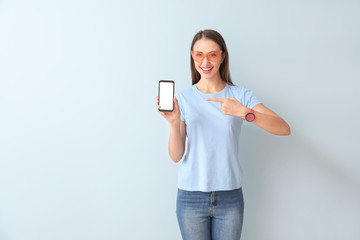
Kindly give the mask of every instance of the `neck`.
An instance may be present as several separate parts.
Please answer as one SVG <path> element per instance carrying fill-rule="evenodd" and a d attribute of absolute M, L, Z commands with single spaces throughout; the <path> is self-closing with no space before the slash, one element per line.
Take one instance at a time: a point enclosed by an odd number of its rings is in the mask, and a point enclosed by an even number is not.
<path fill-rule="evenodd" d="M 204 93 L 211 94 L 219 92 L 225 88 L 226 84 L 220 77 L 216 78 L 209 79 L 203 78 L 201 78 L 197 84 L 196 83 L 196 87 L 198 88 L 198 90 Z"/>

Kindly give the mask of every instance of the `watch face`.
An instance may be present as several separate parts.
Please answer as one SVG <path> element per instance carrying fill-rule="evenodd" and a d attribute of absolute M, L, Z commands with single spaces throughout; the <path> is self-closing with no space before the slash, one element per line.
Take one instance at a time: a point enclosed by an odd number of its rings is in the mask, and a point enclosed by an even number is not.
<path fill-rule="evenodd" d="M 252 113 L 248 113 L 245 118 L 247 118 L 245 119 L 249 122 L 251 122 L 255 119 L 255 115 Z"/>

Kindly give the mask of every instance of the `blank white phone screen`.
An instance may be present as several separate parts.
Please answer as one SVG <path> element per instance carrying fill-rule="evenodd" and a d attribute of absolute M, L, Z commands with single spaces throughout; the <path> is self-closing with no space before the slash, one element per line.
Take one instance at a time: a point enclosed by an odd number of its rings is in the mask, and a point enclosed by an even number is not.
<path fill-rule="evenodd" d="M 173 83 L 171 82 L 160 82 L 160 86 L 159 93 L 160 91 L 159 101 L 160 109 L 163 110 L 173 110 L 173 98 L 174 90 Z"/>

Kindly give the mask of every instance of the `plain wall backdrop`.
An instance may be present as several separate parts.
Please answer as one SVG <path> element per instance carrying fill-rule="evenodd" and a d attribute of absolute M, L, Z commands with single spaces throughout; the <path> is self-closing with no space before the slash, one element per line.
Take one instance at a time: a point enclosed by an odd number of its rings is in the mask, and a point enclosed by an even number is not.
<path fill-rule="evenodd" d="M 245 173 L 244 185 L 245 215 L 242 240 L 302 240 L 306 239 L 329 240 L 360 240 L 360 150 L 359 146 L 360 30 L 360 2 L 356 0 L 314 0 L 190 1 L 122 1 L 108 0 L 16 1 L 1 0 L 0 5 L 0 240 L 114 240 L 135 239 L 158 240 L 181 239 L 176 220 L 175 209 L 178 164 L 173 164 L 167 153 L 168 123 L 157 112 L 155 105 L 158 79 L 172 79 L 176 81 L 176 92 L 191 86 L 189 47 L 194 34 L 201 29 L 215 29 L 224 36 L 229 50 L 231 75 L 235 84 L 247 86 L 268 107 L 284 118 L 291 125 L 292 135 L 288 137 L 274 136 L 249 123 L 243 125 L 239 158 Z"/>

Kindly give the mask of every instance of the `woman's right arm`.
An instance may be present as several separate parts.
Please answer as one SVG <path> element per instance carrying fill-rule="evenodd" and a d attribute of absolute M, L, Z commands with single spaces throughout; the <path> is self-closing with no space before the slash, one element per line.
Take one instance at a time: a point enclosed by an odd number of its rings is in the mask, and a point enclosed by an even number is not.
<path fill-rule="evenodd" d="M 169 154 L 171 158 L 175 163 L 179 162 L 182 158 L 185 150 L 185 123 L 182 121 L 176 121 L 178 122 L 170 123 L 170 134 L 168 148 Z"/>
<path fill-rule="evenodd" d="M 179 162 L 182 158 L 185 150 L 185 146 L 186 130 L 185 124 L 183 121 L 182 122 L 180 117 L 181 115 L 176 97 L 174 97 L 174 111 L 172 112 L 163 112 L 159 111 L 159 115 L 160 114 L 169 122 L 170 128 L 170 132 L 168 148 L 169 154 L 171 158 L 175 163 Z M 161 108 L 159 107 L 158 102 L 156 104 L 157 108 Z M 157 102 L 159 97 L 156 97 Z"/>

